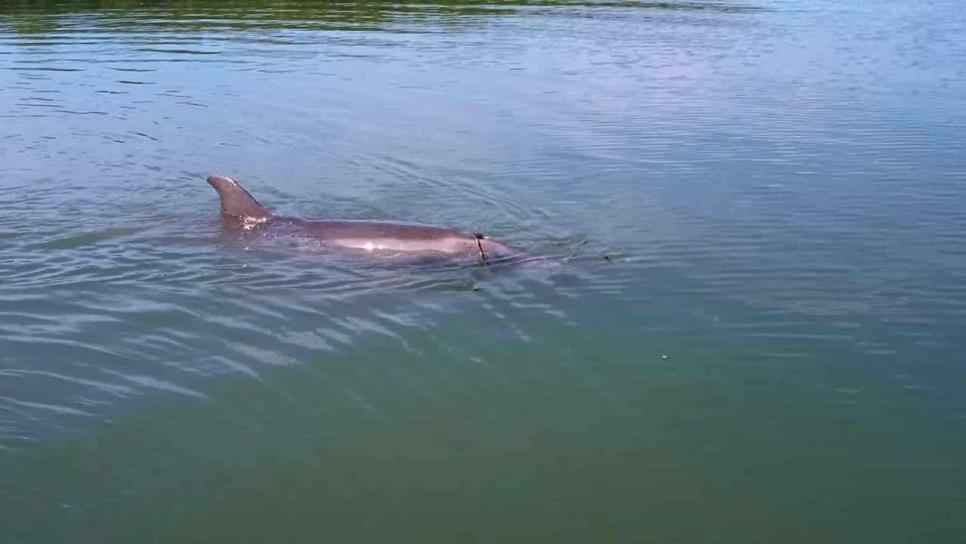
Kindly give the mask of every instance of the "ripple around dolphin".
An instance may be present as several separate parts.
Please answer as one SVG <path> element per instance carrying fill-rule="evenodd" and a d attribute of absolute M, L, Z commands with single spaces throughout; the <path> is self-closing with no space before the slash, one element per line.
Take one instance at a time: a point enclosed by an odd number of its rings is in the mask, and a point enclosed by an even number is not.
<path fill-rule="evenodd" d="M 80 429 L 123 412 L 157 394 L 177 394 L 204 401 L 204 382 L 216 376 L 261 380 L 267 367 L 296 365 L 326 352 L 338 356 L 357 352 L 370 342 L 387 342 L 411 357 L 423 357 L 445 348 L 443 339 L 416 342 L 411 339 L 438 326 L 437 315 L 455 311 L 466 302 L 460 294 L 482 297 L 481 307 L 517 339 L 532 340 L 516 313 L 537 313 L 563 320 L 568 313 L 545 301 L 526 302 L 530 289 L 542 284 L 551 289 L 554 274 L 575 272 L 581 265 L 551 258 L 551 268 L 509 265 L 488 267 L 384 262 L 273 244 L 259 244 L 259 238 L 223 236 L 216 220 L 184 221 L 169 217 L 145 227 L 116 226 L 63 237 L 51 232 L 7 238 L 20 253 L 0 266 L 6 280 L 0 289 L 0 340 L 5 346 L 3 374 L 8 394 L 0 406 L 11 414 L 2 444 L 14 448 L 17 438 Z M 46 389 L 59 401 L 50 403 L 21 398 L 15 392 L 22 389 Z M 430 309 L 407 310 L 416 297 L 444 297 Z M 89 221 L 92 201 L 78 208 L 68 221 Z M 36 361 L 38 352 L 61 363 L 52 366 Z M 121 325 L 126 332 L 119 338 L 113 332 Z M 210 234 L 188 234 L 200 227 Z M 564 249 L 568 243 L 561 238 L 555 245 Z M 165 361 L 162 366 L 138 362 Z M 43 206 L 42 198 L 31 205 Z"/>
<path fill-rule="evenodd" d="M 126 227 L 124 228 L 115 228 L 85 233 L 75 234 L 42 243 L 38 248 L 42 250 L 47 249 L 73 249 L 98 243 L 107 240 L 125 237 L 142 231 L 144 229 L 133 227 Z"/>

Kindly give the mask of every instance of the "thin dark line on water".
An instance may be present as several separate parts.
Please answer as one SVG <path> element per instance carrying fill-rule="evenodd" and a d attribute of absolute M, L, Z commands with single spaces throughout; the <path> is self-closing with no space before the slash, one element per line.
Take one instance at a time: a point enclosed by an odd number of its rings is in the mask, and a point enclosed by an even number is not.
<path fill-rule="evenodd" d="M 84 71 L 84 69 L 78 68 L 46 67 L 47 66 L 39 67 L 26 67 L 14 66 L 12 67 L 8 67 L 7 69 L 15 71 L 38 72 L 79 72 Z"/>
<path fill-rule="evenodd" d="M 66 110 L 60 109 L 62 110 L 56 110 L 57 112 L 62 113 L 74 115 L 108 115 L 108 112 L 94 111 L 80 111 Z"/>

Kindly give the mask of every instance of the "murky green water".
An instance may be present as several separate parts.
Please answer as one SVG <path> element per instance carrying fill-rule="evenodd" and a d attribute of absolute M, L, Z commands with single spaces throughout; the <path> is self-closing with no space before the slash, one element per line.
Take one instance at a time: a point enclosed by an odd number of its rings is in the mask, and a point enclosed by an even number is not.
<path fill-rule="evenodd" d="M 207 2 L 0 2 L 0 542 L 721 542 L 957 542 L 966 536 L 966 153 L 966 23 L 958 1 L 818 2 Z M 249 243 L 220 229 L 216 195 L 202 178 L 213 171 L 239 177 L 260 200 L 288 216 L 407 220 L 477 229 L 554 258 L 559 265 L 508 270 L 413 268 Z"/>

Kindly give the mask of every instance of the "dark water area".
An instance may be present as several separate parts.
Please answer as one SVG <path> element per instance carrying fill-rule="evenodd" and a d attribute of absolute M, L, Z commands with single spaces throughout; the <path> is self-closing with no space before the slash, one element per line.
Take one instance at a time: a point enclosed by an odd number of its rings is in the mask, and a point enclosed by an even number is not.
<path fill-rule="evenodd" d="M 966 80 L 966 20 L 959 2 L 818 2 L 67 2 L 0 2 L 0 542 L 956 542 L 966 538 Z M 411 267 L 313 251 L 222 230 L 216 195 L 203 179 L 213 171 L 239 178 L 266 206 L 291 217 L 416 221 L 483 231 L 548 258 L 547 267 Z"/>

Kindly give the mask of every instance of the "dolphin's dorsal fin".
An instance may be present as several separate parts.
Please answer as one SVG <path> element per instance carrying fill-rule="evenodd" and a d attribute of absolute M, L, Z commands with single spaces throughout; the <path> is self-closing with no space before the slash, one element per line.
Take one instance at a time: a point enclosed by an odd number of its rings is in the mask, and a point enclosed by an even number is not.
<path fill-rule="evenodd" d="M 219 195 L 221 203 L 221 213 L 224 218 L 255 224 L 265 222 L 272 218 L 272 214 L 265 208 L 245 189 L 233 179 L 225 176 L 212 175 L 207 177 L 207 182 L 215 188 Z"/>

